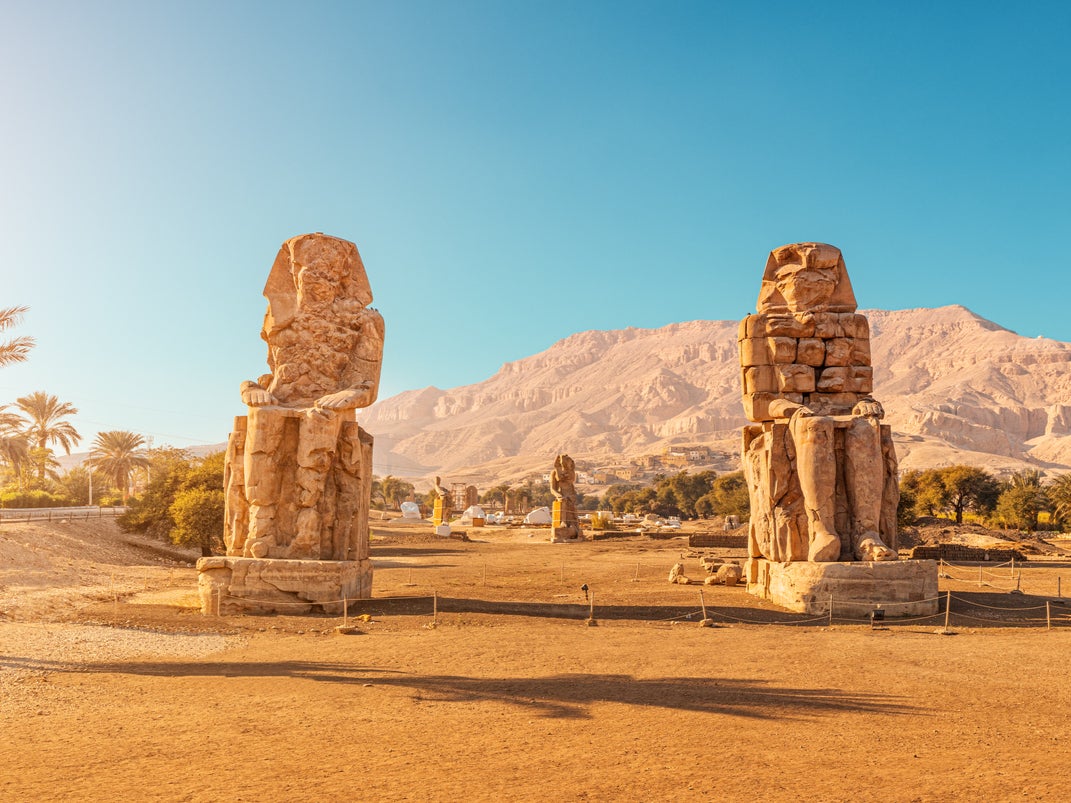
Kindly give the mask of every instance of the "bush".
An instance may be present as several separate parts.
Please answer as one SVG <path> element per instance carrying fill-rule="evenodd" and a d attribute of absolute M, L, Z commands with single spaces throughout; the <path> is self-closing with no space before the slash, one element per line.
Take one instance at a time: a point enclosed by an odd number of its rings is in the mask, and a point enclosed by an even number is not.
<path fill-rule="evenodd" d="M 170 534 L 174 543 L 181 545 L 199 547 L 204 557 L 223 550 L 222 535 L 224 527 L 225 496 L 222 490 L 209 489 L 198 487 L 190 487 L 182 490 L 176 495 L 170 507 L 170 515 L 175 524 Z"/>
<path fill-rule="evenodd" d="M 0 494 L 0 508 L 38 508 L 65 507 L 73 505 L 72 500 L 65 496 L 48 492 L 43 490 L 30 490 L 26 491 L 7 491 Z"/>

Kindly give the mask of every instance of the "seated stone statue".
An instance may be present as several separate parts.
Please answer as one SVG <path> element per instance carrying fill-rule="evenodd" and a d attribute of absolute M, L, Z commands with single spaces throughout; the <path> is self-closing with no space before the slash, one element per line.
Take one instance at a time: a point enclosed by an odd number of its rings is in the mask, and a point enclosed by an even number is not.
<path fill-rule="evenodd" d="M 745 427 L 743 465 L 751 496 L 750 555 L 776 561 L 896 560 L 895 516 L 898 494 L 896 459 L 889 428 L 879 422 L 884 415 L 881 405 L 871 397 L 872 374 L 867 318 L 856 313 L 856 302 L 839 249 L 820 243 L 799 243 L 776 249 L 769 255 L 756 312 L 740 323 L 739 342 L 746 415 L 762 425 Z"/>
<path fill-rule="evenodd" d="M 249 415 L 237 418 L 228 447 L 226 476 L 227 504 L 225 539 L 230 556 L 325 560 L 362 560 L 367 557 L 367 508 L 370 495 L 372 438 L 357 425 L 354 410 L 374 403 L 378 390 L 384 331 L 382 316 L 369 306 L 373 296 L 355 244 L 320 234 L 298 236 L 284 243 L 273 265 L 264 291 L 269 303 L 261 334 L 267 343 L 270 374 L 242 383 L 241 396 Z"/>

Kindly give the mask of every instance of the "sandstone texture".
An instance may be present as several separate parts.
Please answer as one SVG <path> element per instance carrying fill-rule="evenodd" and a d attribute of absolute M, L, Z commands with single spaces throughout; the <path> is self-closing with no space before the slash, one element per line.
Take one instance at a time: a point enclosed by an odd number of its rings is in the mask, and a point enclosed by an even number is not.
<path fill-rule="evenodd" d="M 937 613 L 939 608 L 937 566 L 936 561 L 924 560 L 836 563 L 797 562 L 783 563 L 751 558 L 745 568 L 748 591 L 792 611 L 820 615 L 829 614 L 831 601 L 835 617 L 864 619 L 879 605 L 888 617 L 929 616 Z"/>
<path fill-rule="evenodd" d="M 896 457 L 889 427 L 879 423 L 885 411 L 871 395 L 870 337 L 866 318 L 857 314 L 855 298 L 842 255 L 834 246 L 818 243 L 796 243 L 773 250 L 767 261 L 755 314 L 747 316 L 739 326 L 738 335 L 744 410 L 755 424 L 744 427 L 742 462 L 750 494 L 749 555 L 776 561 L 896 560 L 896 512 L 899 495 Z"/>
<path fill-rule="evenodd" d="M 224 557 L 211 557 L 198 560 L 198 591 L 203 612 L 228 615 L 246 612 L 300 615 L 317 612 L 340 616 L 344 611 L 344 601 L 371 597 L 372 569 L 371 560 L 349 561 L 288 560 Z"/>
<path fill-rule="evenodd" d="M 373 404 L 378 392 L 384 333 L 382 316 L 369 306 L 373 296 L 355 244 L 318 233 L 291 238 L 281 246 L 263 291 L 269 303 L 261 334 L 268 346 L 269 374 L 241 383 L 240 392 L 249 414 L 237 417 L 227 447 L 224 482 L 226 499 L 224 540 L 229 558 L 256 559 L 251 562 L 200 562 L 201 580 L 233 607 L 248 592 L 251 609 L 263 609 L 263 598 L 277 600 L 279 594 L 300 594 L 311 600 L 339 599 L 342 594 L 370 592 L 371 565 L 368 561 L 368 515 L 372 477 L 373 438 L 357 424 L 355 410 Z M 310 567 L 298 568 L 292 564 L 309 561 Z"/>

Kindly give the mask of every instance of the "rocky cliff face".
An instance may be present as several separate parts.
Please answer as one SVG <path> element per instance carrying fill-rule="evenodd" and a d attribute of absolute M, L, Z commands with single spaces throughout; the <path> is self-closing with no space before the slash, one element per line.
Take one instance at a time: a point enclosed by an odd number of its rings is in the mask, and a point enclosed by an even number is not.
<path fill-rule="evenodd" d="M 376 436 L 377 468 L 411 476 L 456 472 L 491 463 L 503 479 L 529 465 L 549 464 L 554 455 L 564 450 L 577 457 L 609 461 L 658 452 L 671 444 L 704 443 L 735 455 L 743 424 L 735 321 L 692 321 L 650 330 L 589 331 L 566 338 L 540 354 L 507 364 L 485 382 L 444 391 L 434 388 L 406 392 L 377 403 L 361 416 L 362 425 Z M 883 404 L 896 436 L 902 466 L 916 468 L 962 461 L 1001 470 L 1027 465 L 1071 467 L 1071 343 L 1023 338 L 957 305 L 935 309 L 869 311 L 876 396 Z"/>

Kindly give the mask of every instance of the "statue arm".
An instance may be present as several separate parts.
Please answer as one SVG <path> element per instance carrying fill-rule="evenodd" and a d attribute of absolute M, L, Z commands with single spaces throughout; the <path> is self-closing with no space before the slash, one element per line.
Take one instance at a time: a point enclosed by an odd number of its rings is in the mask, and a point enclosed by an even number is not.
<path fill-rule="evenodd" d="M 347 372 L 351 385 L 341 390 L 321 397 L 316 403 L 317 408 L 333 410 L 343 410 L 367 407 L 375 401 L 378 394 L 383 345 L 383 336 L 384 330 L 382 316 L 373 308 L 363 309 L 360 317 L 358 342 L 351 357 L 351 363 Z"/>
<path fill-rule="evenodd" d="M 803 404 L 794 402 L 784 399 L 776 399 L 770 402 L 768 410 L 771 417 L 788 419 L 797 413 L 802 416 L 813 415 L 812 411 Z"/>
<path fill-rule="evenodd" d="M 365 380 L 355 385 L 340 391 L 326 395 L 317 400 L 315 404 L 316 408 L 332 410 L 344 410 L 367 407 L 374 401 L 377 389 L 376 384 L 373 380 Z"/>

